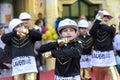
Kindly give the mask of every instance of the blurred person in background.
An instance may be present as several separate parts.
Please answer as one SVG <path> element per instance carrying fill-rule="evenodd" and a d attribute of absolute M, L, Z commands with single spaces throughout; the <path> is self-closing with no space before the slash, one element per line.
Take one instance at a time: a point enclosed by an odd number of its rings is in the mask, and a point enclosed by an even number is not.
<path fill-rule="evenodd" d="M 86 16 L 85 15 L 81 15 L 79 18 L 79 20 L 87 20 Z"/>
<path fill-rule="evenodd" d="M 83 80 L 92 80 L 91 75 L 91 67 L 92 69 L 91 60 L 92 56 L 91 56 L 93 44 L 93 41 L 92 36 L 89 35 L 88 32 L 89 25 L 87 21 L 83 19 L 81 20 L 79 20 L 78 24 L 79 32 L 78 37 L 82 43 L 83 48 L 81 57 L 80 62 L 80 64 L 81 68 L 80 66 L 81 78 Z"/>
<path fill-rule="evenodd" d="M 55 28 L 57 33 L 58 33 L 57 29 L 59 25 L 59 22 L 65 18 L 59 17 L 58 17 L 55 22 Z"/>
<path fill-rule="evenodd" d="M 38 19 L 35 21 L 40 20 L 42 20 L 43 24 L 43 27 L 46 27 L 46 23 L 45 18 L 44 19 L 42 13 L 38 13 Z"/>
<path fill-rule="evenodd" d="M 120 23 L 119 21 L 119 26 L 118 27 L 119 31 L 118 29 L 119 32 L 117 33 L 116 34 L 114 38 L 114 39 L 113 43 L 116 54 L 116 61 L 117 65 L 116 66 L 119 73 L 120 73 Z"/>
<path fill-rule="evenodd" d="M 40 52 L 38 50 L 42 44 L 42 41 L 36 41 L 34 45 L 35 48 L 37 52 L 37 55 L 34 56 L 36 56 L 36 60 L 38 63 L 38 67 L 39 71 L 43 71 L 43 58 L 41 53 L 40 55 Z M 38 19 L 35 23 L 35 25 L 33 27 L 35 28 L 36 25 L 38 28 L 38 30 L 41 34 L 44 27 L 43 26 L 43 21 L 40 19 Z"/>
<path fill-rule="evenodd" d="M 21 12 L 19 16 L 19 18 L 23 23 L 25 27 L 29 29 L 30 27 L 30 23 L 31 19 L 32 19 L 30 14 L 26 12 Z"/>
<path fill-rule="evenodd" d="M 3 25 L 0 25 L 0 46 L 3 50 L 4 49 L 5 45 L 1 40 L 2 35 L 5 34 L 5 29 Z"/>
<path fill-rule="evenodd" d="M 81 15 L 79 18 L 79 20 L 86 20 L 88 24 L 88 29 L 87 33 L 89 34 L 89 30 L 90 30 L 93 23 L 93 19 L 92 18 L 88 18 L 88 20 L 85 15 Z"/>
<path fill-rule="evenodd" d="M 0 25 L 0 69 L 4 70 L 8 70 L 11 69 L 7 66 L 5 60 L 6 62 L 5 55 L 6 57 L 5 53 L 4 48 L 5 50 L 5 45 L 1 39 L 1 37 L 5 34 L 5 30 L 4 25 Z"/>

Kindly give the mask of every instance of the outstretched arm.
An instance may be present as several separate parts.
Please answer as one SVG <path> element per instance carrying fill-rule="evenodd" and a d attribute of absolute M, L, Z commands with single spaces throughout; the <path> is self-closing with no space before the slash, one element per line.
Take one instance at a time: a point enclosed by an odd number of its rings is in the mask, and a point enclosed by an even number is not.
<path fill-rule="evenodd" d="M 60 48 L 57 50 L 52 50 L 51 52 L 53 57 L 80 57 L 81 56 L 82 48 L 82 47 L 80 43 L 78 43 L 74 44 L 72 47 L 68 48 L 70 47 L 63 49 L 65 48 Z"/>
<path fill-rule="evenodd" d="M 16 34 L 16 31 L 15 31 L 8 33 L 3 35 L 1 38 L 1 39 L 5 44 L 10 45 L 11 43 L 11 39 L 18 34 Z"/>

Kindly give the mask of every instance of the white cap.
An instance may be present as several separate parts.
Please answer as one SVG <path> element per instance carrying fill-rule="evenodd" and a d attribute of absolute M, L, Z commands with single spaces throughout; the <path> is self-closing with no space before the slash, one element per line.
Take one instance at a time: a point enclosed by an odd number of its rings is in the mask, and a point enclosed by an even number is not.
<path fill-rule="evenodd" d="M 59 34 L 60 32 L 63 28 L 70 27 L 75 28 L 73 29 L 78 30 L 78 28 L 76 22 L 72 20 L 67 18 L 68 19 L 65 19 L 61 21 L 60 21 L 57 31 L 58 29 Z"/>
<path fill-rule="evenodd" d="M 103 10 L 102 12 L 105 17 L 105 15 L 109 16 L 110 19 L 114 18 L 113 17 L 113 16 L 109 14 L 106 10 Z"/>
<path fill-rule="evenodd" d="M 18 25 L 22 23 L 22 21 L 21 20 L 16 18 L 17 19 L 12 19 L 9 24 L 9 28 L 10 32 L 12 32 L 14 28 Z"/>
<path fill-rule="evenodd" d="M 31 19 L 30 13 L 29 15 L 27 12 L 22 12 L 21 14 L 20 12 L 19 19 L 23 20 L 24 19 Z"/>
<path fill-rule="evenodd" d="M 85 20 L 80 20 L 78 23 L 78 27 L 84 28 L 88 28 L 89 26 L 88 22 Z"/>

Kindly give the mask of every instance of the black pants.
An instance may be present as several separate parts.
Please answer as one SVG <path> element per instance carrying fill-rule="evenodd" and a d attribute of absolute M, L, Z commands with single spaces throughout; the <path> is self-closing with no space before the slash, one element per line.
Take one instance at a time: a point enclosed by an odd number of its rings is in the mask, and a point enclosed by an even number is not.
<path fill-rule="evenodd" d="M 40 80 L 40 73 L 38 68 L 37 79 L 38 80 Z"/>
<path fill-rule="evenodd" d="M 119 57 L 120 55 L 120 51 L 117 50 L 116 52 Z"/>
<path fill-rule="evenodd" d="M 41 66 L 43 65 L 43 57 L 42 57 L 42 54 L 40 52 L 38 52 L 38 55 L 35 55 L 36 61 L 39 61 L 39 64 Z M 37 50 L 38 51 L 38 50 Z"/>

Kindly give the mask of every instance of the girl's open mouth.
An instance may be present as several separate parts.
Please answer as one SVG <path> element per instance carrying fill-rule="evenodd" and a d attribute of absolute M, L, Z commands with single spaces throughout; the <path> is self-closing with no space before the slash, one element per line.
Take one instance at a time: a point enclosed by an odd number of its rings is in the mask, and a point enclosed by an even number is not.
<path fill-rule="evenodd" d="M 67 38 L 71 38 L 73 36 L 66 36 Z"/>

